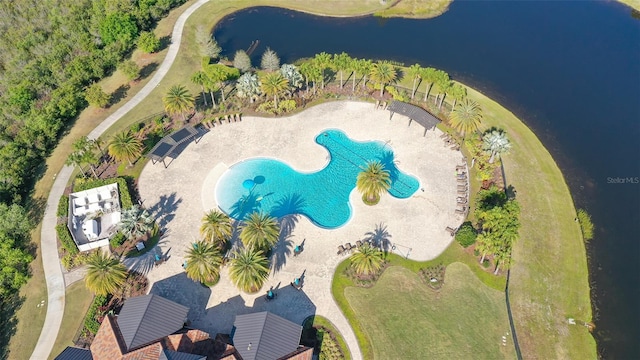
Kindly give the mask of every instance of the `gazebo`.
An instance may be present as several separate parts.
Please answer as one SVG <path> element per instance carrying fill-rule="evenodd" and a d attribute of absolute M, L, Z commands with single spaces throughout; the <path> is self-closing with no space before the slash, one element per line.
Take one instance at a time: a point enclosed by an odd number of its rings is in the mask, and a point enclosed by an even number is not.
<path fill-rule="evenodd" d="M 426 134 L 427 130 L 435 128 L 436 125 L 441 122 L 440 120 L 433 115 L 427 111 L 417 106 L 407 103 L 399 101 L 393 101 L 387 108 L 390 112 L 390 121 L 395 113 L 398 113 L 405 116 L 409 118 L 409 126 L 413 120 L 422 126 L 423 126 L 425 130 L 423 136 L 427 135 Z"/>
<path fill-rule="evenodd" d="M 176 149 L 181 145 L 190 141 L 195 138 L 196 144 L 198 141 L 197 137 L 199 133 L 197 129 L 191 125 L 188 125 L 166 136 L 153 147 L 146 157 L 151 158 L 153 165 L 161 161 L 167 169 L 167 165 L 164 161 L 167 156 L 173 159 L 177 156 Z"/>

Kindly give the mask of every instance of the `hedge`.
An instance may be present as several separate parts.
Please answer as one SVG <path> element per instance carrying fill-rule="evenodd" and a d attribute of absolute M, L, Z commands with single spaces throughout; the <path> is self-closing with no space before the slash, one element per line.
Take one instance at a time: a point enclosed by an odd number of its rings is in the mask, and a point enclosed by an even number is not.
<path fill-rule="evenodd" d="M 96 334 L 100 326 L 100 324 L 97 319 L 98 315 L 98 310 L 107 304 L 107 297 L 103 295 L 96 295 L 93 301 L 88 310 L 84 320 L 84 325 L 86 329 L 94 335 Z"/>
<path fill-rule="evenodd" d="M 117 183 L 119 192 L 120 200 L 123 209 L 127 209 L 132 207 L 133 203 L 127 179 L 123 177 L 116 177 L 118 178 L 104 179 L 87 179 L 79 178 L 75 180 L 74 187 L 74 192 L 82 191 L 115 183 Z"/>
<path fill-rule="evenodd" d="M 69 201 L 69 197 L 66 195 L 62 195 L 60 199 L 60 201 L 58 205 L 57 213 L 56 213 L 58 217 L 68 217 Z"/>
<path fill-rule="evenodd" d="M 56 225 L 56 230 L 57 236 L 61 243 L 63 247 L 69 254 L 74 255 L 78 254 L 79 251 L 74 241 L 73 240 L 66 223 Z"/>

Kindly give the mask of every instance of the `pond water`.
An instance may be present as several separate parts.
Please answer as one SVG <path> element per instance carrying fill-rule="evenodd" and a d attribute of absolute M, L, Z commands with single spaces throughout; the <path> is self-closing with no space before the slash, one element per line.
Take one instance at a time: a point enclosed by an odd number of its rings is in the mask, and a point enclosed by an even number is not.
<path fill-rule="evenodd" d="M 515 2 L 493 1 L 454 1 L 449 11 L 442 16 L 429 20 L 358 18 L 325 18 L 273 8 L 254 8 L 237 13 L 223 20 L 215 30 L 215 35 L 228 57 L 239 49 L 247 49 L 253 41 L 260 40 L 251 58 L 257 65 L 266 45 L 275 50 L 285 63 L 321 52 L 336 53 L 344 51 L 353 56 L 376 59 L 390 59 L 408 64 L 418 63 L 447 71 L 452 77 L 478 89 L 507 107 L 535 131 L 561 167 L 578 207 L 588 209 L 596 226 L 596 233 L 588 248 L 597 339 L 600 353 L 607 358 L 640 358 L 640 248 L 640 158 L 640 22 L 630 9 L 616 2 L 577 1 Z"/>

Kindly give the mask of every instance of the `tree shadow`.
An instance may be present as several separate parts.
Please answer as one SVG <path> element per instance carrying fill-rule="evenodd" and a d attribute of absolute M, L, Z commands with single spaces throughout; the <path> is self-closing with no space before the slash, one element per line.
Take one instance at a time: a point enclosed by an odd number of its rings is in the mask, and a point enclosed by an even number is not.
<path fill-rule="evenodd" d="M 241 220 L 241 221 L 246 218 L 246 216 L 252 213 L 260 211 L 261 206 L 258 194 L 251 192 L 247 195 L 244 195 L 236 202 L 231 206 L 230 217 Z"/>
<path fill-rule="evenodd" d="M 47 199 L 43 197 L 38 197 L 36 198 L 32 197 L 28 199 L 26 207 L 28 216 L 31 221 L 34 225 L 39 223 L 42 221 L 47 203 Z"/>
<path fill-rule="evenodd" d="M 189 308 L 187 317 L 190 322 L 196 322 L 206 316 L 206 307 L 211 294 L 211 289 L 203 285 L 188 278 L 185 272 L 182 272 L 154 283 L 149 294 L 154 294 L 170 300 Z"/>
<path fill-rule="evenodd" d="M 9 358 L 9 343 L 12 337 L 16 332 L 18 320 L 17 321 L 16 313 L 24 303 L 25 298 L 16 293 L 1 297 L 0 298 L 0 359 L 5 359 Z"/>
<path fill-rule="evenodd" d="M 125 84 L 126 85 L 121 85 L 111 94 L 109 102 L 109 106 L 112 106 L 118 103 L 125 98 L 130 87 L 129 85 Z"/>
<path fill-rule="evenodd" d="M 398 179 L 399 175 L 399 170 L 396 165 L 395 155 L 394 155 L 393 151 L 389 150 L 384 150 L 381 155 L 376 159 L 381 162 L 385 169 L 389 172 L 390 178 L 392 184 Z"/>
<path fill-rule="evenodd" d="M 163 255 L 162 246 L 167 243 L 167 238 L 168 232 L 163 232 L 160 236 L 158 242 L 153 249 L 142 255 L 137 257 L 124 258 L 123 263 L 129 271 L 135 271 L 144 275 L 147 275 L 151 269 L 155 266 L 156 256 L 157 255 L 161 257 L 165 255 L 165 261 L 168 261 L 169 257 L 168 254 L 171 249 L 167 250 L 166 254 Z"/>
<path fill-rule="evenodd" d="M 169 195 L 162 195 L 157 203 L 148 208 L 149 213 L 156 218 L 158 224 L 161 229 L 164 229 L 169 222 L 172 221 L 175 216 L 175 212 L 182 201 L 182 199 L 176 199 L 176 192 L 174 192 Z"/>
<path fill-rule="evenodd" d="M 293 231 L 299 220 L 299 217 L 306 205 L 306 200 L 301 195 L 294 193 L 288 194 L 277 200 L 273 209 L 271 212 L 271 216 L 278 218 L 280 227 L 281 235 L 288 237 Z"/>
<path fill-rule="evenodd" d="M 161 51 L 165 49 L 172 43 L 171 38 L 170 36 L 164 36 L 159 39 L 160 43 L 160 45 L 158 51 Z"/>
<path fill-rule="evenodd" d="M 158 67 L 158 63 L 154 62 L 151 62 L 140 69 L 138 81 L 146 78 L 152 74 Z"/>
<path fill-rule="evenodd" d="M 392 245 L 391 240 L 392 235 L 387 231 L 387 226 L 382 223 L 376 225 L 375 230 L 365 233 L 365 236 L 364 240 L 371 243 L 372 245 L 381 249 L 386 252 L 390 250 Z"/>
<path fill-rule="evenodd" d="M 517 195 L 517 191 L 513 185 L 508 185 L 505 191 L 507 195 L 507 199 L 510 200 L 511 200 L 515 199 Z"/>

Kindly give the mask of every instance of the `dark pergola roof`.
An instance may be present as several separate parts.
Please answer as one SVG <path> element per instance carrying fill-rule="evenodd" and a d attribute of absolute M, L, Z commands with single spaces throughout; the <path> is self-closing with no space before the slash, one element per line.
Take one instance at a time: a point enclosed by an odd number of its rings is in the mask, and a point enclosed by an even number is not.
<path fill-rule="evenodd" d="M 406 116 L 410 119 L 409 124 L 410 125 L 412 120 L 415 121 L 425 128 L 425 134 L 428 129 L 433 129 L 441 121 L 430 113 L 424 109 L 420 107 L 407 103 L 399 101 L 393 101 L 387 108 L 390 112 L 390 121 L 394 113 L 398 113 L 402 115 Z"/>
<path fill-rule="evenodd" d="M 160 162 L 164 164 L 164 160 L 167 156 L 173 158 L 175 157 L 174 151 L 179 146 L 195 138 L 199 133 L 197 129 L 190 125 L 188 125 L 180 129 L 165 137 L 155 145 L 147 155 L 151 159 L 153 163 Z M 164 167 L 167 167 L 166 163 Z"/>

